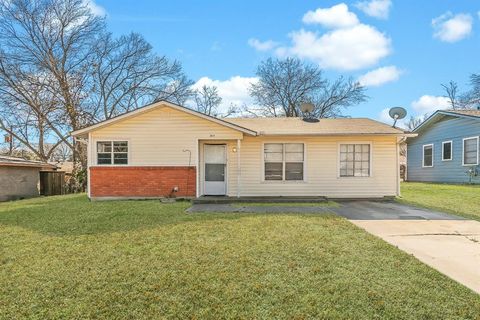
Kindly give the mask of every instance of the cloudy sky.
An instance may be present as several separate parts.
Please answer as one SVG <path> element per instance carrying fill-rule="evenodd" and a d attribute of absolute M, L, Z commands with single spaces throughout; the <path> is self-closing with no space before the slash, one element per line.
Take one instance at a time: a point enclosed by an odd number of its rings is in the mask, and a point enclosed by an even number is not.
<path fill-rule="evenodd" d="M 187 74 L 199 84 L 215 84 L 226 103 L 251 103 L 246 89 L 251 81 L 255 81 L 255 69 L 259 62 L 268 57 L 294 56 L 318 65 L 324 69 L 327 76 L 333 79 L 341 75 L 356 78 L 368 88 L 369 101 L 348 110 L 347 114 L 356 117 L 367 117 L 389 121 L 385 112 L 391 106 L 403 106 L 413 115 L 418 116 L 439 108 L 447 108 L 440 83 L 456 80 L 462 88 L 466 88 L 469 75 L 480 70 L 480 0 L 364 0 L 340 2 L 336 1 L 289 0 L 263 1 L 240 0 L 236 1 L 148 1 L 88 0 L 97 14 L 106 15 L 110 30 L 116 34 L 139 32 L 152 44 L 158 53 L 181 61 Z"/>

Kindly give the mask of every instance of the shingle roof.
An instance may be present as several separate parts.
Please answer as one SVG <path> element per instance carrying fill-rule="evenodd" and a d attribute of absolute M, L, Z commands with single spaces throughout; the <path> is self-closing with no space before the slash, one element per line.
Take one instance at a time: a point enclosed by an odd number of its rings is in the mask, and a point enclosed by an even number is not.
<path fill-rule="evenodd" d="M 480 110 L 444 110 L 451 113 L 455 113 L 458 114 L 471 116 L 480 117 Z"/>
<path fill-rule="evenodd" d="M 375 135 L 380 134 L 404 134 L 404 131 L 381 122 L 366 118 L 352 118 L 320 119 L 320 122 L 312 123 L 303 121 L 302 118 L 277 118 L 228 118 L 224 120 L 246 128 L 256 131 L 261 135 L 354 135 L 363 134 L 367 135 L 371 134 Z"/>
<path fill-rule="evenodd" d="M 400 135 L 409 134 L 402 130 L 383 123 L 366 118 L 352 118 L 322 119 L 317 123 L 308 123 L 299 118 L 276 118 L 272 117 L 250 118 L 226 118 L 222 119 L 211 116 L 165 101 L 160 101 L 121 115 L 116 117 L 73 132 L 71 134 L 78 137 L 85 136 L 87 132 L 109 125 L 121 120 L 138 115 L 158 107 L 167 106 L 217 123 L 251 135 L 263 134 L 264 135 L 362 135 L 378 135 L 382 134 L 391 135 Z"/>
<path fill-rule="evenodd" d="M 11 166 L 30 167 L 47 168 L 52 169 L 56 168 L 56 166 L 51 164 L 39 161 L 31 160 L 27 160 L 22 158 L 0 155 L 0 166 Z"/>

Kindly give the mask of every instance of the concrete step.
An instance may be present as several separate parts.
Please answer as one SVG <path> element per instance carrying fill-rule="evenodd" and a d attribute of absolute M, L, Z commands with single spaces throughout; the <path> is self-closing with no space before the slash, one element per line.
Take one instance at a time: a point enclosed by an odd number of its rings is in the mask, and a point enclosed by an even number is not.
<path fill-rule="evenodd" d="M 244 202 L 247 203 L 319 203 L 328 201 L 326 197 L 229 197 L 207 196 L 203 196 L 191 200 L 192 204 L 224 204 Z"/>

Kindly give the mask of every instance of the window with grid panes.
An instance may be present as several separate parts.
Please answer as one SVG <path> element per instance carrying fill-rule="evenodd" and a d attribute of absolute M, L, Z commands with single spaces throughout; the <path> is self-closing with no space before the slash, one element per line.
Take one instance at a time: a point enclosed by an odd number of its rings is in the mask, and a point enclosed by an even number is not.
<path fill-rule="evenodd" d="M 370 144 L 340 144 L 340 177 L 366 177 L 370 176 Z"/>

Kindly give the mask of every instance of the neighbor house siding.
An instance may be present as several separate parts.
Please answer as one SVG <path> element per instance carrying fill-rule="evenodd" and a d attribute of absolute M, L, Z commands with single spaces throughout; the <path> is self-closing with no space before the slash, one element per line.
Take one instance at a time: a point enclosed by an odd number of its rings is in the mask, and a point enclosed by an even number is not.
<path fill-rule="evenodd" d="M 318 137 L 245 137 L 242 142 L 241 153 L 241 196 L 266 196 L 270 195 L 283 196 L 322 196 L 348 198 L 394 196 L 397 192 L 397 185 L 398 167 L 396 149 L 396 137 L 356 136 Z M 263 143 L 305 143 L 305 158 L 304 181 L 263 181 Z M 339 177 L 339 143 L 371 143 L 371 177 Z M 234 187 L 228 195 L 235 196 Z"/>
<path fill-rule="evenodd" d="M 25 198 L 34 197 L 39 195 L 39 181 L 40 177 L 39 173 L 40 169 L 32 167 L 12 167 L 6 166 L 4 167 L 0 167 L 0 201 L 15 200 Z"/>
<path fill-rule="evenodd" d="M 464 183 L 469 182 L 469 175 L 466 173 L 470 166 L 462 166 L 463 146 L 463 139 L 474 136 L 480 136 L 480 121 L 475 119 L 451 117 L 447 116 L 441 120 L 428 126 L 419 133 L 419 137 L 408 139 L 407 160 L 407 180 L 412 181 L 432 182 L 455 183 Z M 433 167 L 426 168 L 422 167 L 423 145 L 433 144 Z M 452 141 L 452 161 L 442 161 L 442 141 Z M 480 177 L 475 177 L 472 182 L 480 183 Z"/>

